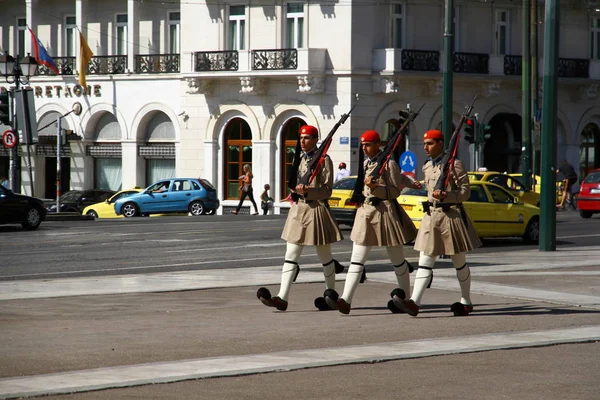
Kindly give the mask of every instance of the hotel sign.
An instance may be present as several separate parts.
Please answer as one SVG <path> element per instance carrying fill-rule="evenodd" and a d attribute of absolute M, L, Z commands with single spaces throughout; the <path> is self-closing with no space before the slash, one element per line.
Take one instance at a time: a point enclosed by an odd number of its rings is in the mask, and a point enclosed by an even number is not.
<path fill-rule="evenodd" d="M 58 85 L 36 86 L 33 87 L 36 98 L 59 98 L 80 97 L 85 96 L 102 97 L 101 89 L 101 85 L 89 85 L 85 88 L 78 84 L 74 85 Z"/>
<path fill-rule="evenodd" d="M 87 85 L 85 88 L 78 84 L 72 85 L 64 84 L 66 85 L 56 85 L 32 86 L 36 98 L 77 98 L 85 96 L 98 97 L 102 97 L 101 85 Z M 0 87 L 0 93 L 9 90 L 4 87 Z"/>

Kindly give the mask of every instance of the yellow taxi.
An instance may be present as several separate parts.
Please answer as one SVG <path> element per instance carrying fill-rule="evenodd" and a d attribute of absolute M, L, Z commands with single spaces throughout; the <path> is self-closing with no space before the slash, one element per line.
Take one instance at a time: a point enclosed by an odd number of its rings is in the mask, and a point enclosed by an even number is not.
<path fill-rule="evenodd" d="M 535 193 L 541 194 L 541 176 L 537 175 L 532 175 L 532 191 L 537 192 Z M 556 181 L 556 191 L 557 201 L 556 199 L 557 204 L 561 202 L 563 189 L 561 181 Z M 513 173 L 508 176 L 514 177 L 522 182 L 523 182 L 523 173 Z"/>
<path fill-rule="evenodd" d="M 103 202 L 96 203 L 91 205 L 87 207 L 83 210 L 82 214 L 91 216 L 95 218 L 121 218 L 124 216 L 115 214 L 114 206 L 114 202 L 119 199 L 142 191 L 142 188 L 136 187 L 132 189 L 120 191 L 115 194 Z"/>
<path fill-rule="evenodd" d="M 470 199 L 463 204 L 474 224 L 479 237 L 520 237 L 527 243 L 537 243 L 539 239 L 539 208 L 530 204 L 523 203 L 509 191 L 493 183 L 476 181 L 472 181 Z M 332 213 L 339 223 L 352 226 L 357 205 L 349 201 L 356 178 L 355 176 L 346 178 L 335 183 L 333 192 L 329 202 Z M 399 204 L 407 213 L 418 229 L 425 212 L 422 203 L 427 201 L 426 189 L 405 188 L 397 199 Z"/>
<path fill-rule="evenodd" d="M 355 215 L 358 204 L 352 202 L 350 198 L 353 192 L 357 177 L 355 176 L 348 176 L 350 177 L 343 178 L 333 184 L 332 190 L 332 194 L 328 200 L 329 207 L 339 224 L 343 224 L 351 226 L 353 225 Z"/>
<path fill-rule="evenodd" d="M 522 201 L 539 207 L 540 201 L 540 194 L 530 190 L 526 189 L 524 185 L 517 179 L 507 174 L 491 171 L 478 171 L 476 172 L 468 172 L 469 180 L 472 181 L 481 181 L 493 183 L 507 190 Z"/>

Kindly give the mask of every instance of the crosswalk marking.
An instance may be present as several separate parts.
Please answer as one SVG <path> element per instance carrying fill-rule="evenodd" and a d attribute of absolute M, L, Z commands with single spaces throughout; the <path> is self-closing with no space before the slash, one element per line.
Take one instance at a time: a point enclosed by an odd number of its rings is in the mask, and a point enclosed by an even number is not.
<path fill-rule="evenodd" d="M 387 361 L 452 354 L 456 354 L 559 344 L 585 342 L 600 340 L 600 326 L 587 326 L 583 327 L 537 331 L 528 331 L 430 339 L 382 343 L 367 345 L 288 351 L 258 354 L 215 357 L 168 362 L 150 363 L 31 376 L 0 379 L 0 398 L 6 398 L 67 393 L 159 383 L 166 383 L 194 379 L 234 376 L 367 362 Z"/>

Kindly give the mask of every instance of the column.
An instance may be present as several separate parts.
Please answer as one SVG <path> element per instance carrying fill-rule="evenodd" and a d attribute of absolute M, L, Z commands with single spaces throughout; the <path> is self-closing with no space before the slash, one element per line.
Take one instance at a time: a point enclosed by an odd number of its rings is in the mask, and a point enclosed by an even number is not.
<path fill-rule="evenodd" d="M 135 55 L 139 53 L 138 39 L 138 28 L 136 12 L 137 4 L 137 0 L 128 0 L 128 8 L 127 6 L 128 14 L 127 30 L 128 34 L 128 49 L 127 53 L 128 57 L 128 69 L 133 72 L 136 70 L 135 65 Z"/>
<path fill-rule="evenodd" d="M 134 186 L 147 187 L 144 175 L 145 169 L 143 164 L 143 158 L 138 156 L 138 144 L 134 141 L 130 141 L 126 142 L 124 140 L 121 144 L 122 148 L 122 188 L 125 189 L 133 188 Z"/>

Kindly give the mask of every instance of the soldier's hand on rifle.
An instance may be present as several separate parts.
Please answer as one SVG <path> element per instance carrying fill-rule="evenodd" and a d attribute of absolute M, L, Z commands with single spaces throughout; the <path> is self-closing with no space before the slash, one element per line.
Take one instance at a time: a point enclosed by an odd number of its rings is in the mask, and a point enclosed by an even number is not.
<path fill-rule="evenodd" d="M 308 186 L 306 186 L 303 184 L 298 184 L 295 189 L 295 192 L 299 194 L 304 195 L 308 192 Z"/>
<path fill-rule="evenodd" d="M 365 185 L 369 187 L 372 191 L 373 190 L 378 186 L 377 179 L 376 179 L 372 176 L 368 176 L 364 181 Z"/>
<path fill-rule="evenodd" d="M 434 192 L 433 190 L 432 197 L 433 197 L 437 199 L 442 200 L 447 197 L 447 193 L 444 191 L 439 190 L 435 190 Z"/>

